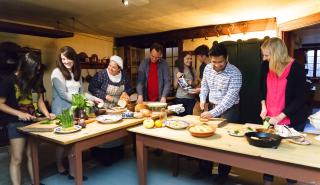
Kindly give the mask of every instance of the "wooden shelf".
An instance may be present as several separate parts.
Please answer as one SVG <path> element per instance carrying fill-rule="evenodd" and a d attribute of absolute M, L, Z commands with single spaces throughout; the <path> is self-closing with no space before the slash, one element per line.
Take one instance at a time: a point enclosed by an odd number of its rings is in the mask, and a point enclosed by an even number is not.
<path fill-rule="evenodd" d="M 81 63 L 81 69 L 103 69 L 107 68 L 107 64 L 95 64 L 85 63 Z"/>

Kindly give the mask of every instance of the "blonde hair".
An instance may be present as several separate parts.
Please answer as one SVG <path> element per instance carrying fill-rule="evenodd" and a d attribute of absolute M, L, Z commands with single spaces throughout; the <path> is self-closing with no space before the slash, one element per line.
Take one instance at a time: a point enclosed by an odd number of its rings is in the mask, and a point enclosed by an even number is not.
<path fill-rule="evenodd" d="M 284 42 L 279 38 L 275 37 L 267 39 L 261 46 L 261 49 L 264 50 L 268 50 L 270 54 L 269 65 L 269 69 L 273 71 L 279 76 L 280 76 L 284 68 L 290 63 L 291 59 L 289 55 L 288 56 L 288 51 L 286 46 Z"/>

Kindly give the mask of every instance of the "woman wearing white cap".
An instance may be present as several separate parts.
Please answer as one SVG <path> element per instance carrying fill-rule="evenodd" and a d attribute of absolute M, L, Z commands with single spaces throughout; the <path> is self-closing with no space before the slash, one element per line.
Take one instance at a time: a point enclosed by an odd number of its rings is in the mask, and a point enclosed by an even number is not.
<path fill-rule="evenodd" d="M 123 61 L 121 57 L 114 55 L 110 57 L 110 61 L 108 66 L 106 70 L 103 70 L 95 74 L 90 83 L 88 89 L 91 94 L 95 96 L 104 100 L 106 108 L 111 108 L 115 106 L 120 98 L 120 96 L 129 99 L 128 95 L 131 91 L 131 88 L 129 82 L 125 73 L 123 70 Z M 105 165 L 110 165 L 114 162 L 122 158 L 124 153 L 123 140 L 116 140 L 100 146 L 101 147 L 96 147 L 92 148 L 92 155 L 101 161 Z"/>
<path fill-rule="evenodd" d="M 121 57 L 114 55 L 110 57 L 110 61 L 108 66 L 106 70 L 103 70 L 95 74 L 95 75 L 91 81 L 88 89 L 90 93 L 95 96 L 104 100 L 105 100 L 105 104 L 106 108 L 110 108 L 114 107 L 117 103 L 120 97 L 121 96 L 129 99 L 128 93 L 131 91 L 131 88 L 128 80 L 126 75 L 123 70 L 123 61 Z"/>

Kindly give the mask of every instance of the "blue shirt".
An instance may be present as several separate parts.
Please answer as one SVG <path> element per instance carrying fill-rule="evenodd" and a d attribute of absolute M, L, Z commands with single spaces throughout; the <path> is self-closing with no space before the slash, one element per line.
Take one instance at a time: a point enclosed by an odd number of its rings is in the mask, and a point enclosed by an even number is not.
<path fill-rule="evenodd" d="M 213 69 L 212 65 L 206 65 L 205 70 L 204 68 L 203 78 L 201 82 L 200 100 L 201 104 L 205 102 L 208 95 L 209 95 L 209 102 L 215 104 L 215 107 L 209 111 L 214 117 L 218 117 L 234 105 L 239 103 L 240 98 L 239 93 L 242 83 L 242 77 L 241 73 L 238 68 L 228 62 L 226 66 L 223 71 L 217 72 Z"/>

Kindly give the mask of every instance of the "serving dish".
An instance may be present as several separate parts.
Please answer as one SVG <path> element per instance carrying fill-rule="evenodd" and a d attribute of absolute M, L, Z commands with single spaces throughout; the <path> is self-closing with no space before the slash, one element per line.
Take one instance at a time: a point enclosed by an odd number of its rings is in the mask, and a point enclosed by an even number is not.
<path fill-rule="evenodd" d="M 188 127 L 189 125 L 189 123 L 185 121 L 179 120 L 167 120 L 165 121 L 164 122 L 165 126 L 166 126 L 173 129 L 184 129 Z"/>
<path fill-rule="evenodd" d="M 67 128 L 63 128 L 60 126 L 55 128 L 54 131 L 56 133 L 62 134 L 66 134 L 76 132 L 80 130 L 81 130 L 82 127 L 79 125 L 74 125 L 73 127 Z"/>
<path fill-rule="evenodd" d="M 120 114 L 110 114 L 108 115 L 101 115 L 97 117 L 96 118 L 96 119 L 98 122 L 106 124 L 111 123 L 115 123 L 121 120 L 122 120 L 122 115 Z"/>
<path fill-rule="evenodd" d="M 188 128 L 188 130 L 191 134 L 192 136 L 197 137 L 208 137 L 212 136 L 215 132 L 216 131 L 216 127 L 211 125 L 203 124 L 201 125 L 193 125 Z"/>

